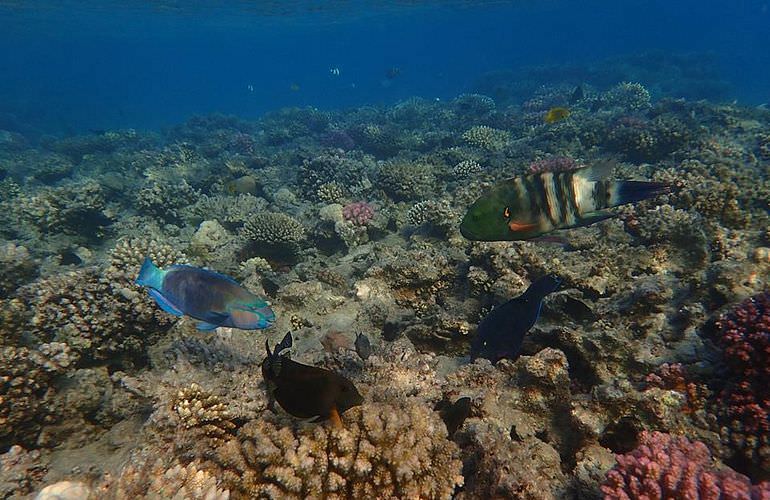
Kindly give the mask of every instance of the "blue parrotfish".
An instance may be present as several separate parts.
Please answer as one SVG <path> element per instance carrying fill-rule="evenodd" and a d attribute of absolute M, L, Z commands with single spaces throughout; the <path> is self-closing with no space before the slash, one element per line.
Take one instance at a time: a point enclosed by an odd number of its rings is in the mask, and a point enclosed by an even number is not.
<path fill-rule="evenodd" d="M 287 334 L 271 353 L 267 340 L 265 344 L 267 355 L 261 367 L 262 372 L 271 400 L 277 401 L 284 410 L 295 417 L 317 421 L 328 419 L 337 428 L 342 428 L 341 414 L 347 410 L 362 403 L 363 399 L 354 384 L 342 375 L 325 369 L 304 364 L 291 360 L 288 354 L 281 352 L 290 348 L 292 344 L 291 333 Z"/>
<path fill-rule="evenodd" d="M 663 183 L 625 180 L 613 181 L 609 179 L 615 164 L 611 162 L 604 162 L 595 165 L 565 172 L 542 172 L 505 180 L 498 183 L 480 197 L 469 207 L 460 226 L 461 235 L 470 240 L 483 241 L 502 241 L 525 240 L 537 237 L 555 230 L 586 226 L 615 216 L 606 209 L 643 200 L 660 194 L 669 193 L 672 187 Z"/>
<path fill-rule="evenodd" d="M 187 265 L 173 265 L 165 269 L 158 268 L 150 259 L 146 257 L 135 283 L 148 288 L 149 294 L 163 310 L 177 316 L 187 315 L 200 321 L 196 327 L 200 330 L 212 330 L 218 327 L 231 327 L 247 330 L 264 329 L 272 325 L 276 317 L 268 303 L 247 290 L 230 277 L 208 270 Z"/>
<path fill-rule="evenodd" d="M 533 282 L 524 293 L 493 309 L 479 324 L 476 335 L 471 344 L 471 361 L 480 357 L 488 359 L 494 363 L 503 358 L 514 360 L 519 356 L 525 335 L 534 325 L 539 317 L 544 298 L 558 289 L 562 282 L 559 277 L 549 274 Z"/>

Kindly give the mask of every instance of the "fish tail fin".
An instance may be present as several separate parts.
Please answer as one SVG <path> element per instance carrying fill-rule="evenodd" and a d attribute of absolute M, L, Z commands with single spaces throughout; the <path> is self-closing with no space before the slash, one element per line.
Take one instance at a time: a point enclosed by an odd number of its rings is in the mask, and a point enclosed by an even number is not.
<path fill-rule="evenodd" d="M 161 289 L 163 284 L 164 271 L 159 268 L 153 263 L 149 257 L 146 257 L 143 263 L 135 282 L 138 286 L 145 286 L 156 289 Z"/>
<path fill-rule="evenodd" d="M 610 184 L 609 191 L 609 206 L 617 206 L 641 201 L 661 194 L 665 194 L 672 191 L 672 186 L 664 183 L 640 181 L 617 181 Z"/>

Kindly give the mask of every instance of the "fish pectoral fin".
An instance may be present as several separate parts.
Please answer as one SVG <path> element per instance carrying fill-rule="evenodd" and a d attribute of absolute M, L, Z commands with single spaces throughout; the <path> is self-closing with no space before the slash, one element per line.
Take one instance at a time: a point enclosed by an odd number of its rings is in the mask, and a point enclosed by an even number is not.
<path fill-rule="evenodd" d="M 210 331 L 214 330 L 219 327 L 219 325 L 211 323 L 200 321 L 196 326 L 197 329 L 201 331 Z"/>
<path fill-rule="evenodd" d="M 175 306 L 156 289 L 149 289 L 149 294 L 156 302 L 162 310 L 173 315 L 178 316 L 182 316 L 185 314 Z"/>
<path fill-rule="evenodd" d="M 538 224 L 534 223 L 523 222 L 512 220 L 507 223 L 509 228 L 511 232 L 527 231 L 535 229 Z"/>
<path fill-rule="evenodd" d="M 586 214 L 581 217 L 575 227 L 579 227 L 586 226 L 608 219 L 612 218 L 617 216 L 617 214 L 609 212 L 599 211 L 591 212 Z"/>

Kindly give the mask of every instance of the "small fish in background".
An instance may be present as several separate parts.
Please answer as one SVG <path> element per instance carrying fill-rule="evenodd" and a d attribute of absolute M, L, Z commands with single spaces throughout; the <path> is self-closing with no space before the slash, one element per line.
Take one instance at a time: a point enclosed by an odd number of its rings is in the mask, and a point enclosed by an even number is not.
<path fill-rule="evenodd" d="M 478 327 L 477 333 L 471 344 L 471 361 L 481 357 L 488 359 L 494 363 L 503 358 L 507 358 L 513 361 L 518 358 L 525 335 L 534 325 L 539 317 L 544 298 L 558 289 L 563 281 L 559 277 L 549 274 L 533 282 L 523 294 L 493 309 L 481 322 Z"/>
<path fill-rule="evenodd" d="M 584 91 L 583 86 L 582 84 L 578 84 L 573 91 L 571 95 L 569 100 L 570 104 L 575 104 L 583 99 L 584 99 Z"/>
<path fill-rule="evenodd" d="M 471 399 L 468 397 L 461 397 L 453 403 L 449 403 L 446 399 L 441 401 L 434 407 L 434 411 L 437 411 L 447 427 L 448 437 L 450 440 L 459 428 L 460 428 L 471 412 Z"/>
<path fill-rule="evenodd" d="M 355 350 L 359 357 L 364 361 L 368 359 L 371 354 L 372 350 L 370 341 L 368 337 L 363 333 L 357 333 L 354 343 Z"/>
<path fill-rule="evenodd" d="M 341 73 L 339 68 L 337 67 L 331 67 L 329 71 L 332 76 L 339 76 Z"/>
<path fill-rule="evenodd" d="M 269 328 L 275 320 L 275 316 L 268 303 L 245 289 L 230 277 L 211 271 L 187 265 L 174 265 L 162 270 L 149 259 L 145 258 L 135 283 L 148 289 L 149 294 L 163 310 L 177 316 L 187 315 L 200 321 L 196 327 L 200 330 L 212 330 L 218 327 L 229 327 L 249 330 Z"/>
<path fill-rule="evenodd" d="M 554 107 L 549 109 L 544 116 L 544 122 L 548 124 L 553 124 L 557 122 L 561 121 L 569 117 L 571 113 L 569 109 L 565 107 Z"/>
<path fill-rule="evenodd" d="M 608 179 L 614 167 L 614 162 L 603 162 L 592 166 L 564 172 L 543 172 L 505 180 L 498 183 L 476 200 L 469 208 L 460 224 L 460 232 L 466 239 L 480 241 L 510 241 L 531 239 L 558 229 L 565 229 L 586 226 L 615 216 L 605 209 L 636 202 L 671 191 L 671 186 L 663 183 L 640 181 L 612 181 Z"/>
<path fill-rule="evenodd" d="M 293 92 L 299 92 L 301 89 L 300 85 L 298 83 L 294 82 L 291 82 L 289 86 L 289 90 Z"/>
<path fill-rule="evenodd" d="M 248 84 L 247 86 L 247 90 L 250 92 L 254 92 L 255 90 L 254 86 L 252 84 Z"/>
<path fill-rule="evenodd" d="M 299 363 L 290 359 L 289 354 L 280 354 L 292 345 L 291 333 L 287 334 L 271 353 L 267 340 L 265 344 L 267 356 L 260 367 L 270 396 L 288 413 L 296 417 L 313 421 L 330 420 L 334 427 L 342 428 L 341 414 L 351 408 L 360 405 L 364 400 L 351 380 L 329 370 Z"/>

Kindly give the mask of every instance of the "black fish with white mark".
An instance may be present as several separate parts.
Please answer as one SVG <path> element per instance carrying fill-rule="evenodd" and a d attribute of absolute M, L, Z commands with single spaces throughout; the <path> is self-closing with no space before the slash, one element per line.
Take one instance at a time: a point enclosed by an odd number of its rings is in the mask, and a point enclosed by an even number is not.
<path fill-rule="evenodd" d="M 557 290 L 563 281 L 557 276 L 549 274 L 533 282 L 523 294 L 493 309 L 481 322 L 478 327 L 477 333 L 471 344 L 471 361 L 481 357 L 491 360 L 494 363 L 503 358 L 514 360 L 519 356 L 525 335 L 534 325 L 539 317 L 543 299 L 549 294 Z"/>

